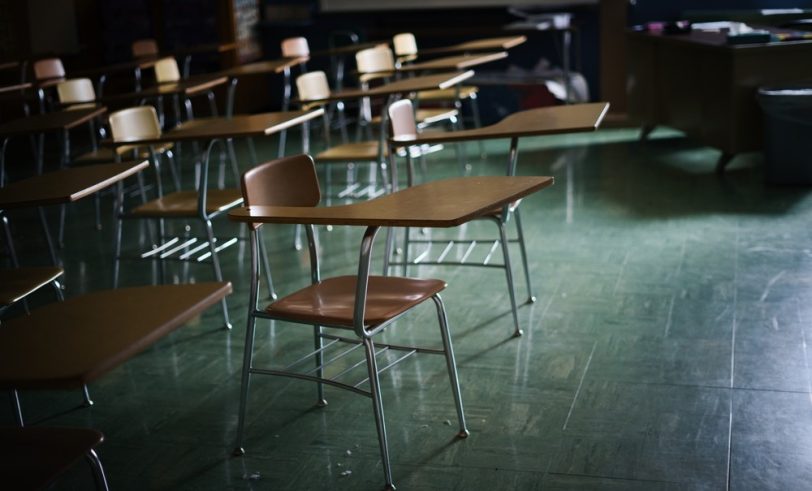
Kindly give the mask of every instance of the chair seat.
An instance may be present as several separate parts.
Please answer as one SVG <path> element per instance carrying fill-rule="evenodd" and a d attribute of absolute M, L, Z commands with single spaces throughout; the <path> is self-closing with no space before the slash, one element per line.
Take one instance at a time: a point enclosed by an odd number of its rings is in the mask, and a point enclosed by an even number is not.
<path fill-rule="evenodd" d="M 56 267 L 28 267 L 23 268 L 0 270 L 0 306 L 4 306 L 11 305 L 21 300 L 28 295 L 51 282 L 63 274 L 63 269 Z"/>
<path fill-rule="evenodd" d="M 140 217 L 196 217 L 198 213 L 198 193 L 194 191 L 181 191 L 168 194 L 162 197 L 143 204 L 133 209 L 129 215 Z M 241 204 L 243 200 L 240 189 L 215 189 L 208 191 L 206 211 L 209 214 L 227 210 Z"/>
<path fill-rule="evenodd" d="M 337 162 L 360 161 L 377 161 L 379 156 L 379 141 L 364 141 L 360 142 L 349 143 L 335 146 L 317 154 L 314 158 L 317 162 Z M 387 157 L 388 153 L 385 147 L 383 156 Z"/>
<path fill-rule="evenodd" d="M 426 125 L 450 119 L 457 116 L 457 110 L 452 108 L 429 108 L 425 109 L 417 109 L 415 120 L 418 125 Z M 371 123 L 374 124 L 380 124 L 380 115 L 372 118 Z"/>
<path fill-rule="evenodd" d="M 453 101 L 457 99 L 457 94 L 455 88 L 449 88 L 447 89 L 441 89 L 422 91 L 418 92 L 417 99 L 420 101 L 430 102 Z M 459 99 L 468 99 L 477 94 L 479 89 L 475 86 L 461 86 L 459 93 Z"/>
<path fill-rule="evenodd" d="M 309 286 L 274 302 L 266 308 L 266 312 L 277 318 L 305 324 L 319 324 L 352 329 L 357 276 L 341 276 L 322 281 L 320 284 Z M 364 322 L 366 328 L 370 329 L 396 317 L 440 292 L 447 286 L 443 280 L 374 276 L 370 276 Z"/>
<path fill-rule="evenodd" d="M 78 164 L 87 163 L 103 163 L 115 161 L 120 156 L 127 156 L 138 147 L 130 145 L 116 147 L 101 147 L 96 150 L 81 155 L 74 159 L 74 163 Z M 165 143 L 160 145 L 154 146 L 156 153 L 162 154 L 173 147 L 173 143 Z M 146 146 L 138 149 L 138 158 L 146 159 L 150 157 L 149 150 Z"/>

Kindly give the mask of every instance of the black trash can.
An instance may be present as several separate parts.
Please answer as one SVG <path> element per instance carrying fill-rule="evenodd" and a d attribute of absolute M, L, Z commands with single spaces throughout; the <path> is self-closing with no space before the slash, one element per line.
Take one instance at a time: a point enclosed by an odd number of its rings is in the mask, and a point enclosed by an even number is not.
<path fill-rule="evenodd" d="M 812 184 L 812 84 L 801 86 L 763 87 L 758 90 L 758 100 L 764 112 L 764 123 L 765 137 L 764 146 L 766 165 L 766 182 L 773 184 Z"/>

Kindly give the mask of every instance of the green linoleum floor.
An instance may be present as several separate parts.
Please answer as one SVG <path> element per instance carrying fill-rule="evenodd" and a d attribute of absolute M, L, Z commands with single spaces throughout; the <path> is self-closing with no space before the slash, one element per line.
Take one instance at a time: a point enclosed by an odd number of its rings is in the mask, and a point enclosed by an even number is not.
<path fill-rule="evenodd" d="M 401 489 L 563 490 L 804 489 L 812 482 L 812 405 L 808 345 L 812 315 L 811 194 L 804 188 L 764 186 L 761 156 L 741 155 L 721 180 L 713 172 L 717 153 L 668 130 L 658 130 L 651 141 L 641 145 L 634 130 L 608 129 L 594 133 L 522 140 L 518 173 L 556 176 L 556 185 L 522 201 L 536 301 L 519 308 L 524 337 L 514 338 L 502 271 L 477 268 L 424 267 L 409 269 L 410 275 L 444 278 L 450 285 L 444 294 L 457 356 L 463 399 L 471 432 L 468 440 L 455 441 L 455 415 L 442 358 L 425 355 L 410 358 L 383 376 L 382 382 L 395 484 Z M 239 245 L 221 254 L 225 272 L 236 288 L 229 300 L 234 330 L 225 332 L 217 307 L 89 387 L 96 405 L 83 409 L 79 392 L 23 392 L 23 411 L 30 424 L 91 426 L 106 433 L 100 452 L 112 489 L 379 489 L 383 481 L 370 402 L 365 398 L 327 387 L 328 407 L 315 409 L 315 387 L 305 382 L 255 376 L 248 413 L 244 458 L 230 457 L 235 434 L 247 295 L 247 250 Z M 111 286 L 109 196 L 104 231 L 93 229 L 91 199 L 71 208 L 64 256 L 68 296 Z M 293 227 L 275 226 L 265 232 L 277 289 L 286 293 L 308 282 L 307 255 L 293 250 Z M 257 336 L 257 360 L 292 359 L 311 344 L 310 329 L 261 321 Z M 362 229 L 337 227 L 333 230 L 319 229 L 324 275 L 355 273 Z M 399 322 L 386 339 L 440 343 L 432 307 L 427 305 Z M 10 213 L 22 262 L 35 265 L 46 257 L 34 214 Z M 508 142 L 488 142 L 488 162 L 475 159 L 476 145 L 469 146 L 474 173 L 502 174 Z M 457 175 L 459 168 L 451 149 L 429 157 L 430 178 Z M 128 262 L 122 271 L 122 285 L 150 283 L 151 267 Z M 210 280 L 209 266 L 169 267 L 173 281 Z M 88 469 L 79 465 L 55 487 L 71 490 L 92 483 Z M 462 229 L 429 232 L 434 236 L 491 235 L 494 226 L 475 222 Z M 512 256 L 520 301 L 527 297 L 516 248 Z M 142 229 L 128 222 L 124 244 L 135 244 Z M 10 405 L 1 404 L 0 423 L 12 424 Z M 260 155 L 276 155 L 271 143 L 259 142 Z M 231 234 L 237 227 L 221 221 L 214 229 Z M 47 288 L 33 303 L 53 301 Z"/>

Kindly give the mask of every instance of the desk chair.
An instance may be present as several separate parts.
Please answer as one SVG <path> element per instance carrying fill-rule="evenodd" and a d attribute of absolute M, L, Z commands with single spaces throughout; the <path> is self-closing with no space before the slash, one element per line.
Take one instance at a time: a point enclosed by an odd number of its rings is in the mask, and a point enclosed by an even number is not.
<path fill-rule="evenodd" d="M 10 237 L 7 237 L 7 242 L 12 252 L 13 269 L 0 270 L 0 317 L 7 309 L 22 301 L 27 316 L 30 312 L 26 298 L 46 285 L 50 284 L 54 287 L 58 301 L 63 302 L 64 298 L 59 281 L 64 272 L 60 267 L 30 267 L 20 268 L 13 250 L 13 244 Z M 21 414 L 19 395 L 17 391 L 13 389 L 9 391 L 18 425 L 23 427 L 22 412 Z M 82 391 L 84 406 L 92 406 L 92 402 L 87 385 L 82 385 Z"/>
<path fill-rule="evenodd" d="M 152 38 L 144 38 L 133 41 L 131 45 L 131 54 L 134 59 L 145 58 L 157 58 L 161 55 L 159 46 L 156 40 Z M 183 79 L 189 78 L 191 61 L 191 54 L 184 55 L 183 68 Z"/>
<path fill-rule="evenodd" d="M 389 266 L 398 265 L 402 266 L 402 274 L 406 275 L 409 266 L 430 265 L 476 266 L 505 269 L 509 298 L 514 324 L 514 336 L 519 336 L 523 333 L 519 326 L 515 289 L 509 251 L 509 242 L 515 242 L 519 244 L 529 298 L 534 301 L 531 283 L 523 230 L 517 201 L 503 208 L 497 208 L 480 218 L 494 222 L 498 226 L 499 238 L 482 240 L 473 239 L 449 241 L 435 261 L 427 257 L 431 250 L 427 249 L 411 262 L 409 258 L 409 246 L 414 243 L 430 245 L 439 241 L 429 239 L 411 239 L 409 227 L 405 228 L 403 250 L 403 258 L 401 262 L 391 262 L 391 249 L 385 253 L 384 273 L 388 272 Z M 418 134 L 415 122 L 411 100 L 402 100 L 392 104 L 389 108 L 393 139 L 407 142 Z M 406 142 L 404 154 L 407 160 L 407 186 L 414 185 L 412 157 L 416 154 L 423 155 L 425 146 L 409 146 Z M 490 247 L 482 263 L 467 262 L 477 244 L 489 244 Z M 396 149 L 389 148 L 391 178 L 394 190 L 398 186 L 396 167 Z M 506 230 L 506 225 L 512 216 L 515 216 L 517 238 L 513 240 L 509 239 Z M 461 245 L 466 247 L 459 260 L 446 260 L 455 245 Z M 490 260 L 497 247 L 502 247 L 503 264 L 492 264 Z"/>
<path fill-rule="evenodd" d="M 0 460 L 3 464 L 0 468 L 0 482 L 12 489 L 47 489 L 65 472 L 83 458 L 87 460 L 93 472 L 96 490 L 108 491 L 108 486 L 102 463 L 94 449 L 105 440 L 103 434 L 93 429 L 81 428 L 37 427 L 18 428 L 4 427 L 0 429 Z"/>
<path fill-rule="evenodd" d="M 45 89 L 52 86 L 65 79 L 65 68 L 60 58 L 48 58 L 34 62 L 32 67 L 35 83 L 37 86 L 37 96 L 39 100 L 40 108 L 40 112 L 45 112 L 48 98 L 46 96 Z"/>
<path fill-rule="evenodd" d="M 253 374 L 277 375 L 317 382 L 317 405 L 326 406 L 323 390 L 325 384 L 371 397 L 387 489 L 394 489 L 391 470 L 379 377 L 381 372 L 416 352 L 441 354 L 445 356 L 459 423 L 458 437 L 465 438 L 468 434 L 465 422 L 452 344 L 448 330 L 445 310 L 439 294 L 446 286 L 443 281 L 374 276 L 369 275 L 372 245 L 378 227 L 369 227 L 364 235 L 358 275 L 322 279 L 319 272 L 318 253 L 312 224 L 307 226 L 311 271 L 311 285 L 279 299 L 264 308 L 259 307 L 257 295 L 260 271 L 258 230 L 261 224 L 253 224 L 250 228 L 252 278 L 244 357 L 235 455 L 244 455 L 243 434 L 250 379 Z M 294 207 L 316 207 L 320 200 L 320 190 L 312 159 L 306 155 L 298 155 L 261 164 L 245 173 L 242 179 L 242 190 L 245 204 Z M 315 351 L 282 369 L 256 368 L 253 364 L 254 331 L 257 318 L 272 319 L 313 326 Z M 406 355 L 380 369 L 376 357 L 382 352 L 377 350 L 373 337 L 382 332 L 408 311 L 429 299 L 433 301 L 437 310 L 443 349 L 437 349 L 376 344 L 385 350 L 405 351 Z M 365 359 L 354 366 L 366 365 L 368 377 L 356 383 L 338 380 L 350 370 L 344 370 L 332 378 L 325 376 L 325 369 L 332 362 L 359 347 L 364 347 Z M 334 356 L 326 357 L 326 350 L 343 343 L 351 346 Z M 315 368 L 303 371 L 293 370 L 309 361 L 315 363 Z M 334 328 L 344 332 L 337 335 L 324 333 L 322 328 Z M 369 381 L 369 391 L 360 387 Z"/>
<path fill-rule="evenodd" d="M 381 140 L 360 141 L 351 143 L 345 142 L 335 146 L 331 145 L 329 116 L 325 110 L 324 119 L 324 140 L 327 148 L 314 156 L 316 163 L 324 164 L 349 163 L 347 188 L 337 194 L 339 198 L 353 197 L 360 198 L 365 194 L 371 198 L 384 192 L 375 186 L 375 175 L 373 171 L 369 186 L 356 192 L 360 185 L 352 182 L 354 178 L 352 174 L 356 163 L 368 162 L 374 165 L 380 172 L 381 182 L 386 183 L 386 176 L 383 169 L 385 154 L 385 146 Z M 300 75 L 296 80 L 297 91 L 303 108 L 307 108 L 324 105 L 324 103 L 307 101 L 319 101 L 331 94 L 325 72 L 316 71 Z M 310 154 L 309 126 L 303 125 L 303 153 Z M 329 201 L 332 197 L 330 193 L 331 174 L 329 165 L 325 173 L 328 196 Z"/>
<path fill-rule="evenodd" d="M 388 80 L 397 70 L 394 56 L 391 50 L 386 46 L 380 46 L 356 52 L 356 62 L 359 75 L 359 81 L 364 88 L 368 87 L 370 82 L 374 80 Z M 453 129 L 461 130 L 458 108 L 418 108 L 414 111 L 418 129 L 422 129 L 437 123 L 448 122 Z M 361 113 L 359 119 L 365 124 L 369 135 L 369 124 L 379 124 L 383 127 L 386 123 L 382 121 L 381 116 L 372 116 L 371 104 L 369 99 L 363 99 L 361 106 Z M 455 145 L 458 159 L 464 170 L 465 166 L 464 155 L 460 145 Z"/>
<path fill-rule="evenodd" d="M 283 58 L 308 58 L 310 55 L 309 45 L 305 37 L 293 37 L 282 40 L 281 45 L 281 54 Z M 282 111 L 287 111 L 289 110 L 292 93 L 291 72 L 290 68 L 286 68 L 283 73 L 283 90 Z M 285 155 L 287 131 L 287 129 L 280 131 L 278 154 L 279 159 Z M 307 70 L 305 61 L 300 66 L 300 74 L 304 74 Z"/>
<path fill-rule="evenodd" d="M 428 102 L 452 103 L 460 112 L 460 126 L 464 126 L 461 109 L 461 101 L 468 101 L 470 108 L 475 128 L 481 127 L 481 120 L 477 97 L 479 88 L 475 86 L 465 85 L 456 88 L 421 91 L 415 96 L 419 101 Z M 393 46 L 398 65 L 415 60 L 418 56 L 418 49 L 415 37 L 412 33 L 401 33 L 393 36 Z M 480 153 L 484 158 L 486 156 L 484 143 L 479 141 Z"/>
<path fill-rule="evenodd" d="M 170 260 L 200 263 L 207 260 L 211 262 L 216 280 L 222 282 L 222 273 L 218 256 L 219 252 L 237 242 L 236 236 L 219 244 L 212 229 L 212 219 L 225 214 L 229 209 L 239 206 L 243 201 L 239 189 L 208 189 L 208 170 L 214 142 L 210 146 L 202 163 L 198 189 L 193 191 L 179 190 L 164 195 L 161 174 L 161 161 L 154 145 L 149 145 L 148 150 L 155 172 L 155 186 L 158 195 L 154 200 L 145 201 L 125 213 L 122 194 L 118 197 L 114 253 L 113 286 L 118 287 L 120 261 L 124 258 L 121 254 L 123 220 L 129 219 L 145 219 L 157 221 L 159 241 L 152 249 L 141 254 L 138 258 L 158 261 L 163 273 L 164 261 Z M 155 110 L 152 106 L 140 106 L 115 112 L 110 115 L 110 125 L 114 140 L 118 143 L 161 137 L 161 130 Z M 206 233 L 205 241 L 192 237 L 166 238 L 164 221 L 168 219 L 192 220 L 199 219 L 202 223 Z M 230 329 L 226 298 L 221 300 L 225 326 Z M 123 145 L 125 149 L 138 151 L 138 147 Z"/>
<path fill-rule="evenodd" d="M 171 57 L 166 57 L 158 61 L 154 66 L 155 77 L 158 84 L 181 82 L 181 75 L 176 59 Z M 210 113 L 212 117 L 218 116 L 215 95 L 213 90 L 208 90 L 206 94 L 209 104 Z M 194 118 L 192 103 L 190 97 L 184 97 L 184 103 L 187 121 Z M 180 99 L 178 95 L 173 95 L 173 109 L 175 113 L 176 124 L 180 124 Z"/>

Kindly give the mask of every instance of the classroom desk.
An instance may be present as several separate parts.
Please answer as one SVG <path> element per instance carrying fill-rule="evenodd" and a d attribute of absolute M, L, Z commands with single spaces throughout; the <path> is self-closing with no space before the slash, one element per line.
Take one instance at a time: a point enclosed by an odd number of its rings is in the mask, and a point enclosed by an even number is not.
<path fill-rule="evenodd" d="M 541 107 L 517 112 L 509 115 L 495 124 L 479 128 L 450 132 L 419 134 L 412 138 L 389 138 L 389 144 L 395 146 L 445 143 L 492 139 L 509 139 L 513 142 L 522 137 L 593 131 L 599 127 L 609 108 L 609 104 L 601 102 L 574 105 Z M 511 153 L 516 152 L 515 143 L 511 143 Z"/>
<path fill-rule="evenodd" d="M 429 54 L 433 55 L 438 54 L 471 53 L 486 51 L 500 51 L 507 50 L 520 45 L 526 42 L 526 36 L 521 35 L 509 36 L 478 39 L 448 46 L 422 49 L 418 49 L 418 56 Z"/>
<path fill-rule="evenodd" d="M 399 94 L 406 94 L 425 90 L 450 88 L 470 78 L 475 74 L 469 70 L 464 72 L 442 73 L 403 79 L 367 89 L 349 89 L 333 92 L 327 97 L 305 101 L 293 100 L 300 103 L 328 102 L 362 98 L 367 97 L 384 97 Z"/>
<path fill-rule="evenodd" d="M 0 125 L 0 137 L 3 141 L 0 151 L 0 187 L 5 180 L 5 151 L 9 139 L 16 136 L 39 135 L 40 137 L 36 155 L 36 173 L 42 173 L 43 167 L 44 149 L 42 148 L 44 141 L 43 134 L 51 132 L 61 132 L 63 149 L 61 153 L 64 165 L 70 161 L 70 146 L 69 131 L 74 128 L 87 123 L 104 114 L 108 109 L 103 106 L 93 108 L 65 110 L 33 115 L 8 122 Z"/>
<path fill-rule="evenodd" d="M 283 88 L 282 111 L 288 111 L 292 92 L 292 88 L 291 71 L 292 67 L 306 63 L 310 59 L 307 57 L 292 57 L 272 60 L 267 60 L 236 66 L 219 73 L 229 78 L 229 87 L 227 97 L 226 112 L 226 116 L 233 115 L 236 88 L 239 78 L 245 76 L 269 74 L 283 74 Z M 279 157 L 284 156 L 286 141 L 286 131 L 283 130 L 280 135 L 279 152 Z"/>
<path fill-rule="evenodd" d="M 219 86 L 225 85 L 228 80 L 226 76 L 203 76 L 180 80 L 176 82 L 161 83 L 136 92 L 109 95 L 102 98 L 100 102 L 110 104 L 148 98 L 157 99 L 166 96 L 173 98 L 173 110 L 176 123 L 181 121 L 181 112 L 179 96 L 190 97 L 208 92 Z M 186 119 L 193 119 L 190 105 L 186 105 Z M 163 106 L 159 105 L 158 110 L 159 118 L 163 123 L 164 119 Z M 216 110 L 213 105 L 212 111 Z"/>
<path fill-rule="evenodd" d="M 242 207 L 231 211 L 228 216 L 234 221 L 244 223 L 265 223 L 363 226 L 372 228 L 385 227 L 421 227 L 446 228 L 458 226 L 480 216 L 497 207 L 510 203 L 553 184 L 553 178 L 540 176 L 480 176 L 454 178 L 434 181 L 404 189 L 374 199 L 346 205 L 326 207 L 291 207 L 257 206 Z"/>
<path fill-rule="evenodd" d="M 467 54 L 438 58 L 427 61 L 414 63 L 405 64 L 397 68 L 397 72 L 432 71 L 442 71 L 463 70 L 500 60 L 507 58 L 507 53 L 503 51 L 498 52 L 474 54 Z"/>
<path fill-rule="evenodd" d="M 189 141 L 200 141 L 220 139 L 245 138 L 271 135 L 280 131 L 309 121 L 323 115 L 323 109 L 263 113 L 251 115 L 238 115 L 230 117 L 219 117 L 199 118 L 185 122 L 155 138 L 146 138 L 117 143 L 112 141 L 102 142 L 106 145 L 142 145 Z"/>
<path fill-rule="evenodd" d="M 134 80 L 134 91 L 140 91 L 142 87 L 142 71 L 153 67 L 158 62 L 160 58 L 155 57 L 153 58 L 143 58 L 107 65 L 85 69 L 75 70 L 70 70 L 68 74 L 70 78 L 98 78 L 96 85 L 96 97 L 102 97 L 107 79 L 114 74 L 125 72 L 133 72 Z"/>
<path fill-rule="evenodd" d="M 59 263 L 44 213 L 43 206 L 71 203 L 93 194 L 125 179 L 149 167 L 148 161 L 91 165 L 65 169 L 39 175 L 14 182 L 0 189 L 0 214 L 11 209 L 36 207 L 47 243 L 52 262 L 56 267 Z"/>
<path fill-rule="evenodd" d="M 32 389 L 66 389 L 81 388 L 111 371 L 226 297 L 233 290 L 230 282 L 208 282 L 194 284 L 147 286 L 98 291 L 56 302 L 37 309 L 30 314 L 7 321 L 0 330 L 0 388 L 14 391 Z M 20 407 L 16 406 L 17 421 L 22 426 Z"/>
<path fill-rule="evenodd" d="M 664 125 L 676 128 L 705 144 L 722 151 L 715 170 L 720 173 L 737 153 L 761 150 L 763 145 L 762 113 L 756 99 L 757 87 L 809 80 L 812 76 L 812 65 L 808 61 L 812 55 L 812 41 L 791 41 L 738 45 L 727 45 L 725 33 L 695 31 L 687 34 L 671 35 L 628 32 L 629 70 L 629 115 L 642 123 L 641 137 L 645 138 L 656 125 Z"/>

